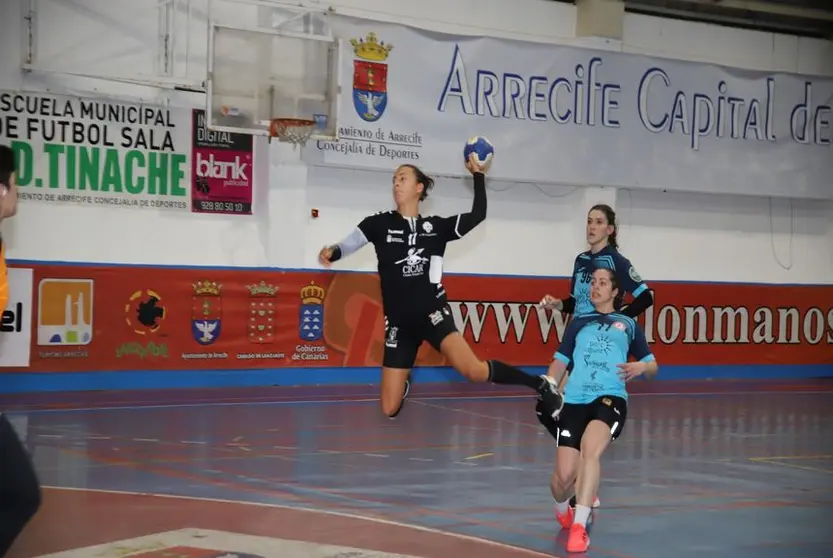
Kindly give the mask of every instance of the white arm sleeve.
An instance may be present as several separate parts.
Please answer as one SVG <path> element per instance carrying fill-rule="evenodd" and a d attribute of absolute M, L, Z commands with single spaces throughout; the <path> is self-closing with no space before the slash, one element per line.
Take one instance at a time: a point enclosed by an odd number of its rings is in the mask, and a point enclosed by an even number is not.
<path fill-rule="evenodd" d="M 365 235 L 360 228 L 356 227 L 348 236 L 338 243 L 338 246 L 341 252 L 341 257 L 345 257 L 356 252 L 363 247 L 369 242 Z"/>

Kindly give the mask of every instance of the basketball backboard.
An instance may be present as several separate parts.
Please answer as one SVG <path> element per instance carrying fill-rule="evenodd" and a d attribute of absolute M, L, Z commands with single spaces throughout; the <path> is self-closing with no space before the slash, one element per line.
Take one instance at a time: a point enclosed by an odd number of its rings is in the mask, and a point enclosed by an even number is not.
<path fill-rule="evenodd" d="M 308 119 L 316 122 L 312 139 L 337 139 L 340 84 L 339 43 L 330 33 L 326 21 L 326 14 L 308 12 L 276 23 L 271 27 L 243 27 L 212 23 L 209 32 L 208 71 L 206 93 L 207 124 L 213 130 L 269 136 L 271 120 L 278 118 Z"/>

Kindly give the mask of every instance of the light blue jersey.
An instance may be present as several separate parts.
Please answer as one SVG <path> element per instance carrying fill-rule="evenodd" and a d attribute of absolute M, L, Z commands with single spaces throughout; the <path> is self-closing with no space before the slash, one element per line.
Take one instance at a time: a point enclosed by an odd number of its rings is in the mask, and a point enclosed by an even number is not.
<path fill-rule="evenodd" d="M 587 404 L 602 396 L 618 396 L 627 400 L 628 395 L 625 383 L 620 377 L 618 365 L 627 362 L 629 354 L 644 362 L 655 361 L 641 327 L 631 318 L 619 313 L 603 314 L 594 311 L 574 318 L 567 327 L 562 342 L 554 357 L 568 366 L 573 362 L 573 368 L 565 388 L 564 399 L 566 403 L 577 404 Z"/>
<path fill-rule="evenodd" d="M 590 251 L 583 252 L 576 257 L 571 282 L 571 295 L 575 301 L 574 316 L 596 312 L 590 298 L 591 279 L 594 271 L 599 268 L 612 270 L 615 275 L 620 288 L 621 297 L 627 291 L 635 298 L 649 288 L 641 278 L 629 260 L 610 245 L 594 254 Z"/>

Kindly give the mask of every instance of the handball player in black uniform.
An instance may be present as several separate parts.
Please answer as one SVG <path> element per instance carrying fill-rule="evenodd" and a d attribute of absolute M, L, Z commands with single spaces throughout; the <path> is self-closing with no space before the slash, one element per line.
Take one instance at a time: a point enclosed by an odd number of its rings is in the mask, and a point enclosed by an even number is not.
<path fill-rule="evenodd" d="M 543 408 L 557 412 L 561 405 L 561 398 L 552 379 L 545 375 L 535 376 L 497 360 L 484 361 L 478 358 L 456 327 L 442 282 L 443 259 L 447 243 L 460 239 L 485 220 L 487 212 L 485 177 L 488 165 L 480 165 L 473 153 L 465 164 L 474 181 L 474 198 L 471 211 L 447 217 L 420 215 L 419 206 L 433 187 L 433 180 L 414 165 L 404 164 L 396 169 L 393 176 L 393 195 L 397 210 L 379 212 L 366 218 L 340 243 L 322 248 L 318 257 L 325 267 L 357 251 L 369 243 L 373 245 L 377 255 L 385 324 L 385 341 L 380 400 L 383 413 L 390 418 L 397 417 L 410 390 L 410 374 L 420 346 L 425 340 L 444 356 L 451 366 L 471 381 L 526 386 L 538 393 Z"/>

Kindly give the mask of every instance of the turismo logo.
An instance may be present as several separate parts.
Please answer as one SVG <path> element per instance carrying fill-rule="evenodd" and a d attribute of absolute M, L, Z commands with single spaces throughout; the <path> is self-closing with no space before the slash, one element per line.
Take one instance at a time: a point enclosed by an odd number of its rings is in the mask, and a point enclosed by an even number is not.
<path fill-rule="evenodd" d="M 94 281 L 90 279 L 66 278 L 44 278 L 39 283 L 36 329 L 37 345 L 45 348 L 38 351 L 39 358 L 87 358 L 90 354 L 85 347 L 91 344 L 93 337 Z"/>
<path fill-rule="evenodd" d="M 94 281 L 90 279 L 58 278 L 45 278 L 40 281 L 38 288 L 37 344 L 41 346 L 77 346 L 90 344 L 93 338 L 93 317 Z"/>

